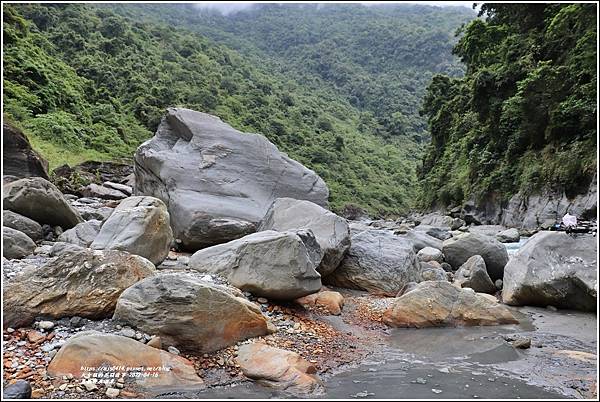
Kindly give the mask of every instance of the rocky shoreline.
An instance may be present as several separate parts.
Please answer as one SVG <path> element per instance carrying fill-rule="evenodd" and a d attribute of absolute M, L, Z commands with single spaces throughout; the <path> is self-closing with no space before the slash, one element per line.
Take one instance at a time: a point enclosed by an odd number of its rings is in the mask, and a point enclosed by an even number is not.
<path fill-rule="evenodd" d="M 121 398 L 162 396 L 248 383 L 259 384 L 290 396 L 327 396 L 327 381 L 363 362 L 367 357 L 380 354 L 399 331 L 495 327 L 500 329 L 523 324 L 515 305 L 587 312 L 587 320 L 595 322 L 597 299 L 596 232 L 576 236 L 562 232 L 521 230 L 495 225 L 482 225 L 464 209 L 448 214 L 413 215 L 397 220 L 347 219 L 327 210 L 328 188 L 316 174 L 280 152 L 262 136 L 239 133 L 215 117 L 184 109 L 169 109 L 154 138 L 143 144 L 136 154 L 134 172 L 121 166 L 112 175 L 106 165 L 98 165 L 100 182 L 61 182 L 60 188 L 42 177 L 4 177 L 3 247 L 3 345 L 4 385 L 10 397 L 31 393 L 34 398 Z M 591 375 L 597 368 L 590 364 L 593 345 L 564 342 L 555 351 L 557 361 L 572 371 L 578 395 L 558 390 L 568 396 L 597 395 Z M 536 331 L 501 341 L 511 354 L 550 338 Z M 512 371 L 517 372 L 529 364 L 549 364 L 545 356 L 533 353 Z M 505 244 L 518 243 L 524 234 L 532 237 L 511 257 Z M 538 381 L 545 388 L 552 379 L 542 376 Z M 72 176 L 81 168 L 63 169 Z M 370 396 L 359 391 L 355 397 Z"/>

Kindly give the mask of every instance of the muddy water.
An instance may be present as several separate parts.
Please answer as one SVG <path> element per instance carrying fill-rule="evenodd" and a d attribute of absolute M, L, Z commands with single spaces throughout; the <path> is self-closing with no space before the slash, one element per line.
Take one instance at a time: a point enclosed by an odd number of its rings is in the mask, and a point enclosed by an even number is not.
<path fill-rule="evenodd" d="M 531 323 L 524 317 L 521 325 L 490 327 L 414 329 L 401 329 L 391 330 L 386 340 L 375 353 L 356 367 L 346 368 L 338 373 L 324 377 L 325 393 L 314 397 L 320 398 L 473 398 L 562 398 L 560 394 L 547 391 L 519 380 L 502 376 L 493 364 L 520 359 L 520 352 L 505 342 L 500 335 L 533 330 Z M 245 383 L 233 386 L 214 388 L 202 392 L 161 396 L 165 397 L 224 398 L 288 398 L 293 396 L 251 383 Z"/>

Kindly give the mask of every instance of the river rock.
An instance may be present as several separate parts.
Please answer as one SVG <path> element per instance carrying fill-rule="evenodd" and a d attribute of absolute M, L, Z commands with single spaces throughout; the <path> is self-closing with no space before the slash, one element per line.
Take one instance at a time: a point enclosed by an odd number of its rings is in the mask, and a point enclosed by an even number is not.
<path fill-rule="evenodd" d="M 72 228 L 67 230 L 60 235 L 57 240 L 59 242 L 63 242 L 75 244 L 84 247 L 89 247 L 97 236 L 102 226 L 102 222 L 98 220 L 90 220 L 78 224 Z"/>
<path fill-rule="evenodd" d="M 52 226 L 60 226 L 65 229 L 68 229 L 83 221 L 80 215 L 69 203 L 58 189 L 50 182 L 40 177 L 31 177 L 17 180 L 4 185 L 3 206 L 4 208 L 25 216 L 41 224 L 48 224 Z"/>
<path fill-rule="evenodd" d="M 49 256 L 54 257 L 61 255 L 65 253 L 71 253 L 80 251 L 86 248 L 72 243 L 62 242 L 55 242 L 49 251 Z"/>
<path fill-rule="evenodd" d="M 93 183 L 90 183 L 81 190 L 81 194 L 85 197 L 95 197 L 108 200 L 119 200 L 124 199 L 128 197 L 128 195 L 120 191 L 113 188 L 107 187 Z"/>
<path fill-rule="evenodd" d="M 496 286 L 487 273 L 486 265 L 484 260 L 480 255 L 476 255 L 469 258 L 458 270 L 455 275 L 455 283 L 464 288 L 470 288 L 477 292 L 493 294 L 496 292 Z"/>
<path fill-rule="evenodd" d="M 17 213 L 7 210 L 3 210 L 3 226 L 9 227 L 17 230 L 25 234 L 34 241 L 38 241 L 42 240 L 43 234 L 42 227 L 40 224 L 33 220 Z"/>
<path fill-rule="evenodd" d="M 90 373 L 82 370 L 82 367 L 100 367 L 105 365 L 109 367 L 167 367 L 169 370 L 153 371 L 158 376 L 140 376 L 128 380 L 143 388 L 166 387 L 183 387 L 200 386 L 203 382 L 196 372 L 192 362 L 184 358 L 153 347 L 123 336 L 102 333 L 95 331 L 85 331 L 77 334 L 68 339 L 51 361 L 47 370 L 48 375 L 55 377 L 72 376 L 77 379 L 81 379 L 84 375 Z"/>
<path fill-rule="evenodd" d="M 469 232 L 475 234 L 488 236 L 492 237 L 496 237 L 496 235 L 508 229 L 504 226 L 498 225 L 475 225 L 470 227 L 469 228 Z"/>
<path fill-rule="evenodd" d="M 454 268 L 458 268 L 474 255 L 481 255 L 485 261 L 488 274 L 492 280 L 502 279 L 504 267 L 508 261 L 508 254 L 505 246 L 492 237 L 473 233 L 463 233 L 448 240 L 444 241 L 442 251 L 447 262 L 451 264 Z"/>
<path fill-rule="evenodd" d="M 574 238 L 563 232 L 542 231 L 531 237 L 527 242 L 511 259 L 505 268 L 502 295 L 503 302 L 512 305 L 529 305 L 544 306 L 551 305 L 559 308 L 595 311 L 597 302 L 597 249 L 595 237 L 586 235 Z"/>
<path fill-rule="evenodd" d="M 258 306 L 222 287 L 203 281 L 196 275 L 178 272 L 172 272 L 154 276 L 141 281 L 132 286 L 123 293 L 118 301 L 113 318 L 152 335 L 160 336 L 163 347 L 174 346 L 182 350 L 207 353 L 232 345 L 241 340 L 267 334 L 272 330 L 267 320 L 262 314 Z"/>
<path fill-rule="evenodd" d="M 4 123 L 2 136 L 3 144 L 2 152 L 3 168 L 3 175 L 13 175 L 20 178 L 34 176 L 38 176 L 48 180 L 48 163 L 40 154 L 33 150 L 29 141 L 22 131 L 8 123 Z"/>
<path fill-rule="evenodd" d="M 190 251 L 240 238 L 254 231 L 274 200 L 281 197 L 309 200 L 326 208 L 329 191 L 325 183 L 317 174 L 282 153 L 262 135 L 241 133 L 214 116 L 183 108 L 169 108 L 158 128 L 155 136 L 141 145 L 135 153 L 135 195 L 151 195 L 161 199 L 167 204 L 175 237 L 181 240 L 181 245 Z"/>
<path fill-rule="evenodd" d="M 442 241 L 453 237 L 448 228 L 435 227 L 427 225 L 419 225 L 414 228 L 415 231 L 422 232 L 426 233 L 426 234 Z M 408 233 L 408 229 L 407 231 L 404 233 Z"/>
<path fill-rule="evenodd" d="M 448 273 L 442 268 L 440 264 L 434 261 L 428 262 L 420 262 L 421 270 L 421 281 L 448 281 Z"/>
<path fill-rule="evenodd" d="M 418 260 L 422 262 L 437 261 L 435 262 L 442 263 L 443 261 L 443 256 L 442 252 L 438 249 L 430 247 L 426 247 L 418 251 L 417 256 Z"/>
<path fill-rule="evenodd" d="M 518 230 L 514 228 L 512 228 L 500 232 L 496 234 L 496 238 L 499 242 L 504 243 L 512 243 L 519 242 L 520 238 L 520 235 Z"/>
<path fill-rule="evenodd" d="M 324 287 L 321 291 L 296 299 L 296 303 L 297 303 L 305 307 L 315 307 L 324 309 L 333 315 L 340 315 L 344 304 L 344 298 L 339 292 L 331 291 Z"/>
<path fill-rule="evenodd" d="M 411 242 L 386 230 L 367 230 L 352 236 L 350 249 L 347 255 L 334 273 L 324 278 L 325 282 L 332 285 L 347 288 L 363 290 L 379 294 L 394 295 L 408 282 L 421 280 L 419 265 Z"/>
<path fill-rule="evenodd" d="M 297 353 L 272 347 L 259 342 L 243 345 L 239 348 L 236 363 L 239 364 L 244 375 L 249 378 L 256 380 L 262 385 L 288 391 L 294 393 L 305 394 L 317 391 L 322 388 L 322 383 L 316 373 L 316 367 L 304 359 Z"/>
<path fill-rule="evenodd" d="M 311 229 L 321 249 L 322 258 L 317 270 L 322 276 L 327 276 L 337 268 L 350 247 L 350 233 L 349 226 L 346 220 L 316 204 L 310 201 L 287 198 L 277 198 L 267 212 L 259 227 L 260 231 L 268 230 L 283 231 L 298 229 Z"/>
<path fill-rule="evenodd" d="M 27 399 L 31 399 L 32 390 L 31 386 L 28 381 L 22 380 L 18 380 L 14 383 L 3 387 L 2 394 L 2 399 L 20 399 L 18 400 Z"/>
<path fill-rule="evenodd" d="M 36 245 L 34 241 L 21 231 L 8 227 L 2 226 L 3 243 L 2 254 L 4 258 L 13 259 L 19 259 L 31 254 L 35 251 Z"/>
<path fill-rule="evenodd" d="M 432 213 L 422 216 L 420 219 L 420 225 L 424 225 L 438 227 L 443 227 L 448 229 L 452 226 L 453 222 L 453 218 L 451 216 L 441 215 L 437 213 Z"/>
<path fill-rule="evenodd" d="M 401 236 L 411 241 L 413 245 L 414 251 L 417 252 L 426 247 L 436 248 L 434 249 L 442 250 L 443 245 L 442 241 L 436 238 L 418 230 L 414 229 L 409 231 L 405 234 Z"/>
<path fill-rule="evenodd" d="M 198 271 L 218 274 L 226 278 L 233 286 L 256 295 L 272 299 L 292 300 L 318 291 L 321 287 L 321 276 L 316 270 L 321 258 L 320 248 L 311 230 L 307 229 L 293 231 L 277 232 L 272 230 L 255 233 L 227 243 L 214 246 L 198 251 L 191 256 L 188 267 Z"/>
<path fill-rule="evenodd" d="M 105 222 L 91 245 L 92 249 L 113 249 L 125 251 L 147 258 L 157 266 L 167 257 L 173 237 L 172 231 L 169 223 L 170 221 L 169 213 L 165 204 L 157 198 L 145 196 L 134 196 L 123 200 Z"/>
<path fill-rule="evenodd" d="M 151 262 L 141 257 L 114 250 L 99 251 L 83 248 L 81 251 L 63 254 L 60 258 L 51 261 L 40 267 L 29 267 L 3 287 L 4 305 L 4 325 L 15 328 L 27 325 L 39 314 L 57 318 L 76 316 L 94 319 L 109 317 L 113 313 L 118 297 L 125 289 L 144 278 L 154 274 L 155 268 Z"/>
<path fill-rule="evenodd" d="M 428 327 L 514 324 L 518 322 L 507 307 L 499 303 L 487 295 L 475 293 L 472 289 L 462 289 L 444 281 L 427 281 L 421 283 L 414 289 L 397 298 L 393 305 L 383 313 L 383 322 L 392 327 L 412 327 L 419 328 Z"/>
<path fill-rule="evenodd" d="M 131 186 L 124 184 L 116 183 L 109 181 L 103 183 L 103 186 L 112 189 L 119 191 L 129 197 L 133 195 L 133 189 Z"/>

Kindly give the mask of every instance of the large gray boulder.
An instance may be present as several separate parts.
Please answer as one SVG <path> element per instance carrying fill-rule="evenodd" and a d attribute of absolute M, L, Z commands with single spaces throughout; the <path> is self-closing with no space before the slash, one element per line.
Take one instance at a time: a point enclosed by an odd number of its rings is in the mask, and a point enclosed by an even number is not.
<path fill-rule="evenodd" d="M 420 267 L 411 242 L 386 230 L 366 230 L 352 236 L 350 250 L 340 266 L 330 275 L 324 278 L 325 283 L 340 287 L 363 290 L 375 293 L 390 295 L 396 295 L 407 282 L 417 282 L 421 281 Z"/>
<path fill-rule="evenodd" d="M 68 229 L 83 221 L 80 215 L 68 202 L 58 188 L 48 181 L 40 177 L 32 177 L 20 179 L 3 185 L 4 194 L 3 196 L 4 208 L 25 216 L 41 224 L 58 225 L 64 229 Z"/>
<path fill-rule="evenodd" d="M 519 242 L 520 238 L 520 235 L 518 230 L 514 228 L 513 228 L 502 231 L 496 234 L 496 239 L 501 242 L 504 243 Z"/>
<path fill-rule="evenodd" d="M 543 231 L 532 236 L 527 242 L 511 259 L 505 268 L 504 275 L 502 297 L 505 303 L 513 305 L 530 305 L 545 306 L 550 305 L 560 308 L 575 309 L 587 311 L 596 311 L 597 297 L 597 253 L 596 238 L 592 236 L 582 236 L 574 238 L 563 232 L 555 232 Z"/>
<path fill-rule="evenodd" d="M 267 230 L 284 231 L 298 229 L 311 229 L 321 249 L 322 258 L 317 270 L 323 277 L 333 272 L 339 265 L 350 246 L 350 233 L 349 226 L 346 220 L 314 203 L 304 200 L 299 200 L 288 198 L 279 198 L 272 203 L 258 230 L 262 231 Z"/>
<path fill-rule="evenodd" d="M 58 237 L 57 242 L 63 242 L 70 243 L 84 247 L 89 247 L 97 236 L 102 226 L 102 222 L 98 220 L 90 220 L 78 224 L 74 227 L 65 231 Z"/>
<path fill-rule="evenodd" d="M 36 245 L 34 241 L 21 231 L 8 227 L 2 226 L 3 244 L 2 252 L 3 257 L 10 259 L 19 259 L 31 254 L 32 254 L 35 249 Z"/>
<path fill-rule="evenodd" d="M 415 228 L 415 229 L 409 231 L 405 234 L 399 235 L 411 241 L 413 245 L 414 251 L 417 252 L 426 247 L 436 248 L 434 249 L 442 250 L 443 245 L 442 241 L 426 233 L 427 232 L 420 231 Z"/>
<path fill-rule="evenodd" d="M 113 318 L 148 333 L 160 336 L 163 347 L 174 346 L 183 350 L 208 353 L 236 343 L 241 340 L 268 334 L 272 328 L 256 304 L 250 302 L 240 294 L 236 294 L 226 288 L 203 281 L 196 275 L 180 272 L 171 272 L 157 275 L 138 282 L 123 293 L 118 301 Z"/>
<path fill-rule="evenodd" d="M 435 213 L 432 213 L 425 215 L 420 218 L 420 225 L 423 225 L 437 227 L 443 227 L 449 229 L 453 226 L 454 220 L 452 217 Z"/>
<path fill-rule="evenodd" d="M 112 249 L 121 250 L 147 258 L 157 266 L 167 257 L 173 237 L 170 221 L 169 213 L 165 204 L 157 198 L 145 196 L 135 196 L 124 199 L 105 222 L 91 245 L 92 249 Z"/>
<path fill-rule="evenodd" d="M 505 246 L 492 237 L 473 233 L 464 233 L 443 242 L 443 247 L 442 251 L 446 261 L 451 264 L 453 268 L 457 269 L 467 261 L 471 257 L 475 255 L 480 255 L 485 261 L 488 274 L 492 280 L 502 279 L 503 275 L 504 267 L 508 261 L 508 254 Z"/>
<path fill-rule="evenodd" d="M 316 174 L 280 151 L 261 134 L 243 134 L 214 116 L 186 109 L 170 108 L 160 124 L 154 137 L 140 146 L 135 154 L 135 194 L 156 196 L 167 204 L 175 237 L 180 240 L 183 247 L 194 250 L 239 238 L 254 231 L 274 200 L 281 197 L 309 200 L 323 207 L 327 207 L 328 189 L 323 180 Z"/>
<path fill-rule="evenodd" d="M 141 257 L 120 251 L 112 250 L 101 251 L 88 249 L 64 254 L 40 267 L 27 268 L 3 287 L 3 326 L 16 328 L 30 324 L 36 316 L 41 315 L 57 318 L 77 316 L 93 319 L 105 318 L 112 315 L 119 295 L 127 288 L 144 278 L 154 274 L 155 268 L 151 262 Z"/>
<path fill-rule="evenodd" d="M 17 213 L 7 210 L 3 210 L 3 220 L 2 222 L 3 226 L 9 227 L 20 231 L 24 233 L 32 239 L 32 240 L 37 241 L 41 240 L 43 236 L 43 232 L 42 227 L 40 224 L 33 220 Z"/>
<path fill-rule="evenodd" d="M 189 267 L 198 271 L 218 274 L 227 278 L 232 285 L 242 290 L 251 292 L 256 295 L 274 299 L 292 300 L 318 291 L 321 287 L 321 276 L 316 270 L 321 258 L 320 248 L 310 229 L 282 232 L 270 231 L 264 231 L 252 234 L 239 239 L 200 250 L 193 254 L 190 259 Z"/>
<path fill-rule="evenodd" d="M 455 283 L 464 288 L 470 288 L 477 292 L 482 293 L 494 294 L 496 291 L 496 286 L 487 273 L 486 265 L 484 260 L 480 255 L 476 255 L 469 258 L 458 270 L 455 275 Z"/>
<path fill-rule="evenodd" d="M 13 175 L 19 178 L 33 176 L 39 176 L 45 179 L 49 179 L 48 174 L 48 163 L 40 154 L 33 150 L 28 139 L 22 131 L 8 123 L 3 123 L 2 139 L 3 145 L 2 151 L 3 171 L 3 175 Z"/>

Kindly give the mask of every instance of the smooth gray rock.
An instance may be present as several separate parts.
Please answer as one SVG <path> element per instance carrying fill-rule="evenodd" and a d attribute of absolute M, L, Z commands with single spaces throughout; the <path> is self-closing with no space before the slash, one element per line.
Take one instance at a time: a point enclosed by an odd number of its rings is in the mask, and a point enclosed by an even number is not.
<path fill-rule="evenodd" d="M 492 237 L 473 233 L 464 233 L 443 242 L 443 246 L 442 251 L 447 262 L 457 269 L 462 265 L 471 257 L 475 255 L 481 255 L 485 261 L 488 274 L 492 280 L 501 279 L 503 275 L 504 267 L 508 261 L 508 254 L 505 246 Z"/>
<path fill-rule="evenodd" d="M 95 197 L 110 200 L 120 200 L 128 197 L 128 194 L 113 188 L 107 187 L 93 183 L 91 183 L 84 187 L 81 192 L 84 197 Z"/>
<path fill-rule="evenodd" d="M 101 228 L 102 222 L 98 220 L 90 220 L 78 224 L 74 227 L 64 232 L 58 237 L 57 241 L 75 244 L 84 247 L 89 247 L 95 239 Z"/>
<path fill-rule="evenodd" d="M 435 213 L 431 213 L 426 215 L 425 215 L 420 218 L 420 225 L 424 225 L 436 227 L 444 227 L 450 229 L 454 222 L 452 217 Z"/>
<path fill-rule="evenodd" d="M 386 230 L 372 230 L 364 231 L 352 236 L 350 249 L 347 255 L 334 273 L 324 278 L 324 282 L 336 286 L 395 296 L 406 283 L 413 281 L 418 283 L 421 279 L 420 267 L 411 242 Z"/>
<path fill-rule="evenodd" d="M 92 249 L 112 249 L 121 250 L 147 258 L 157 266 L 167 257 L 173 236 L 170 224 L 170 218 L 165 204 L 157 198 L 145 196 L 134 196 L 123 200 L 104 223 L 95 239 L 91 245 Z"/>
<path fill-rule="evenodd" d="M 14 384 L 10 384 L 3 388 L 2 395 L 3 399 L 31 399 L 32 389 L 28 381 L 22 380 L 17 380 Z"/>
<path fill-rule="evenodd" d="M 442 252 L 438 249 L 430 247 L 425 247 L 417 252 L 417 257 L 419 261 L 424 262 L 435 261 L 441 264 L 443 261 L 443 256 Z"/>
<path fill-rule="evenodd" d="M 98 207 L 98 208 L 86 205 L 78 205 L 73 207 L 80 213 L 84 220 L 96 220 L 105 221 L 113 212 L 115 208 L 107 207 Z"/>
<path fill-rule="evenodd" d="M 464 288 L 470 288 L 477 292 L 493 294 L 496 292 L 496 286 L 487 273 L 486 265 L 484 260 L 480 255 L 476 255 L 469 258 L 458 270 L 455 275 L 455 282 Z"/>
<path fill-rule="evenodd" d="M 33 220 L 17 213 L 7 210 L 3 210 L 3 226 L 9 227 L 20 231 L 24 233 L 34 241 L 38 241 L 42 240 L 43 234 L 42 227 L 40 224 Z"/>
<path fill-rule="evenodd" d="M 446 271 L 438 264 L 434 261 L 428 262 L 430 263 L 424 262 L 420 262 L 421 270 L 421 281 L 448 281 L 448 275 Z"/>
<path fill-rule="evenodd" d="M 269 324 L 257 305 L 246 300 L 241 294 L 235 294 L 226 288 L 202 281 L 198 276 L 186 273 L 165 273 L 140 281 L 122 293 L 117 303 L 113 319 L 123 322 L 147 333 L 160 336 L 163 349 L 172 346 L 182 350 L 207 353 L 232 345 L 244 339 L 268 334 L 271 330 Z"/>
<path fill-rule="evenodd" d="M 36 247 L 35 242 L 21 231 L 8 227 L 2 226 L 3 242 L 3 247 L 2 251 L 5 258 L 12 259 L 19 259 L 24 257 L 33 253 Z"/>
<path fill-rule="evenodd" d="M 472 233 L 494 237 L 499 233 L 504 231 L 508 229 L 507 228 L 503 226 L 499 225 L 474 225 L 469 228 L 469 232 Z"/>
<path fill-rule="evenodd" d="M 29 218 L 41 224 L 48 224 L 52 226 L 60 226 L 65 229 L 68 229 L 83 221 L 80 215 L 69 203 L 58 189 L 50 182 L 40 177 L 31 177 L 17 180 L 3 185 L 4 194 L 3 196 L 4 208 L 20 214 Z"/>
<path fill-rule="evenodd" d="M 520 238 L 520 235 L 518 230 L 514 228 L 513 228 L 502 231 L 497 234 L 496 235 L 496 239 L 501 242 L 504 243 L 512 243 L 519 242 Z"/>
<path fill-rule="evenodd" d="M 595 237 L 586 235 L 574 238 L 563 232 L 542 231 L 531 237 L 527 242 L 511 259 L 507 265 L 504 272 L 502 296 L 505 303 L 512 305 L 529 305 L 544 306 L 551 305 L 559 308 L 574 309 L 586 311 L 595 311 L 597 302 L 597 249 Z"/>
<path fill-rule="evenodd" d="M 260 225 L 259 231 L 269 230 L 284 231 L 298 229 L 311 229 L 321 249 L 322 258 L 317 270 L 323 277 L 332 273 L 339 265 L 350 247 L 350 233 L 349 226 L 346 220 L 314 203 L 304 200 L 299 200 L 288 198 L 278 198 L 272 204 Z"/>
<path fill-rule="evenodd" d="M 127 196 L 129 196 L 133 195 L 133 188 L 130 186 L 124 184 L 116 183 L 109 181 L 103 183 L 103 186 L 108 188 L 111 189 L 119 191 Z"/>
<path fill-rule="evenodd" d="M 24 270 L 3 287 L 3 319 L 3 325 L 15 328 L 29 325 L 36 316 L 47 316 L 55 318 L 78 316 L 93 319 L 107 318 L 112 315 L 119 295 L 126 289 L 147 276 L 153 275 L 155 271 L 154 265 L 144 258 L 120 251 L 83 249 L 77 252 L 64 254 L 40 267 L 33 266 Z"/>
<path fill-rule="evenodd" d="M 414 229 L 409 231 L 405 234 L 400 236 L 405 238 L 411 241 L 413 245 L 414 251 L 417 252 L 426 247 L 430 247 L 442 250 L 443 245 L 442 241 L 424 232 L 421 232 Z"/>
<path fill-rule="evenodd" d="M 182 108 L 169 108 L 154 137 L 140 146 L 135 154 L 135 194 L 156 196 L 168 205 L 175 238 L 180 239 L 184 248 L 195 250 L 239 238 L 254 231 L 274 200 L 281 197 L 309 200 L 326 208 L 329 191 L 325 183 L 317 174 L 282 153 L 262 135 L 241 133 L 214 116 Z"/>
<path fill-rule="evenodd" d="M 189 268 L 202 272 L 215 273 L 227 278 L 232 285 L 244 291 L 250 292 L 257 296 L 275 299 L 292 300 L 318 291 L 321 287 L 321 276 L 316 270 L 321 258 L 320 248 L 312 232 L 308 229 L 294 231 L 278 232 L 272 230 L 255 233 L 230 242 L 214 246 L 198 251 L 191 256 L 189 263 Z"/>
<path fill-rule="evenodd" d="M 442 241 L 446 240 L 452 237 L 452 235 L 447 227 L 436 227 L 428 225 L 418 225 L 413 230 L 426 233 L 426 234 Z"/>
<path fill-rule="evenodd" d="M 49 256 L 54 257 L 59 256 L 66 253 L 78 252 L 85 248 L 76 244 L 64 242 L 55 242 L 52 246 L 49 252 Z"/>

